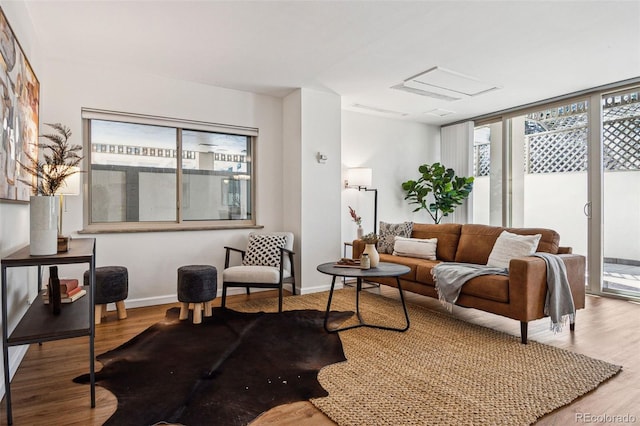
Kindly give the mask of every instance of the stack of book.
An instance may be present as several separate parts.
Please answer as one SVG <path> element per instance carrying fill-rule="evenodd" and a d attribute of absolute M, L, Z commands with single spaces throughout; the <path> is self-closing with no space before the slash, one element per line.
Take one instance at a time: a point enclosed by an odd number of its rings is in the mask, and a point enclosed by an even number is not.
<path fill-rule="evenodd" d="M 342 258 L 333 265 L 337 267 L 352 268 L 356 268 L 361 269 L 360 259 Z"/>
<path fill-rule="evenodd" d="M 73 279 L 61 278 L 60 283 L 61 303 L 71 303 L 86 295 L 86 291 L 81 285 L 80 287 L 77 279 Z M 49 298 L 48 289 L 43 292 L 42 298 L 45 304 L 49 304 Z"/>

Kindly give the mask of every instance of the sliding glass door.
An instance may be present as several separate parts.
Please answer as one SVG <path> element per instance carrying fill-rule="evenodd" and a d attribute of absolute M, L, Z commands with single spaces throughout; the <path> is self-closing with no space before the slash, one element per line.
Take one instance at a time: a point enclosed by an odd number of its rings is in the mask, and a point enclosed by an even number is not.
<path fill-rule="evenodd" d="M 603 214 L 602 245 L 603 258 L 602 279 L 602 292 L 640 297 L 640 86 L 619 92 L 602 95 L 602 161 L 601 172 L 603 179 L 603 197 L 602 210 Z"/>
<path fill-rule="evenodd" d="M 560 242 L 562 246 L 571 246 L 575 253 L 587 255 L 588 237 L 588 222 L 583 210 L 588 198 L 587 163 L 588 124 L 588 99 L 580 99 L 548 107 L 510 118 L 510 194 L 510 225 L 518 227 L 541 227 L 555 229 L 561 236 Z"/>

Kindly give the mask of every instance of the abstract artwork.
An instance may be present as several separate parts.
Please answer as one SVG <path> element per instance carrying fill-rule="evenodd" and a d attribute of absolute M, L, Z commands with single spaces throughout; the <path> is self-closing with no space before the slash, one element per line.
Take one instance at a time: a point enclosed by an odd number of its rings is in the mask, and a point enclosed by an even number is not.
<path fill-rule="evenodd" d="M 32 179 L 31 175 L 24 171 L 20 164 L 28 161 L 27 154 L 37 158 L 38 129 L 39 113 L 39 83 L 7 20 L 4 11 L 0 8 L 0 137 L 0 200 L 28 201 L 31 194 L 31 188 L 24 182 Z"/>

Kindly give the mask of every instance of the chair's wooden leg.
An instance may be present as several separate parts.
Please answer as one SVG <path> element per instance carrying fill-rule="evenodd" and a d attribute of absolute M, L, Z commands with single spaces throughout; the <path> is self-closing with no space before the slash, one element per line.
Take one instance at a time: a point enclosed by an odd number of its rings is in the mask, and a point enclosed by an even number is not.
<path fill-rule="evenodd" d="M 104 305 L 100 304 L 96 304 L 98 305 L 95 305 L 95 324 L 99 324 L 101 323 L 102 315 L 102 310 Z"/>
<path fill-rule="evenodd" d="M 182 304 L 181 302 L 181 307 L 180 311 L 179 320 L 184 320 L 188 318 L 189 306 L 189 304 L 184 302 Z"/>
<path fill-rule="evenodd" d="M 526 322 L 521 321 L 520 323 L 521 327 L 521 343 L 523 344 L 527 344 L 528 339 L 527 335 L 528 331 L 528 323 Z"/>
<path fill-rule="evenodd" d="M 204 316 L 207 317 L 211 317 L 212 315 L 212 300 L 205 302 L 204 307 Z"/>
<path fill-rule="evenodd" d="M 200 324 L 202 321 L 202 312 L 203 304 L 201 303 L 194 303 L 193 316 L 193 323 L 196 324 Z"/>
<path fill-rule="evenodd" d="M 227 289 L 226 284 L 225 286 L 223 282 L 223 288 L 222 295 L 221 306 L 223 309 L 226 308 L 226 295 Z"/>
<path fill-rule="evenodd" d="M 118 318 L 119 320 L 127 318 L 127 314 L 125 306 L 124 300 L 122 300 L 116 302 L 116 306 Z"/>

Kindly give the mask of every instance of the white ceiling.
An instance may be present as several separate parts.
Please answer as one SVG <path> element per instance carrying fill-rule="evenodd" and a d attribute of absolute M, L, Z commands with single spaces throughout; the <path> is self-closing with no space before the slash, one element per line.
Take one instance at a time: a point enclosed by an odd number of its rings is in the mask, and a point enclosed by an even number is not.
<path fill-rule="evenodd" d="M 354 103 L 399 112 L 407 115 L 374 114 L 434 124 L 443 124 L 606 84 L 640 76 L 640 1 L 254 1 L 37 1 L 27 0 L 26 4 L 47 56 L 68 60 L 113 64 L 178 79 L 278 96 L 283 96 L 300 87 L 336 92 L 341 96 L 343 108 L 355 110 Z M 463 74 L 502 88 L 476 96 L 450 101 L 420 96 L 390 88 L 435 66 Z M 454 112 L 450 115 L 440 117 L 424 114 L 436 108 Z"/>

